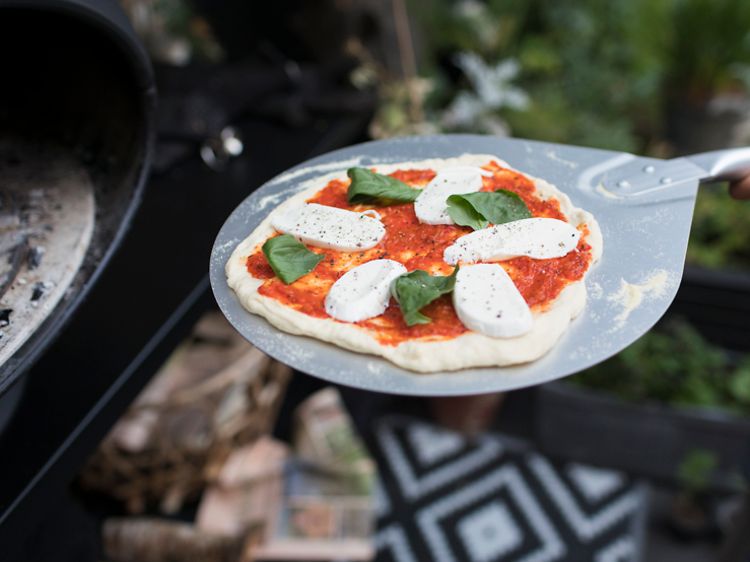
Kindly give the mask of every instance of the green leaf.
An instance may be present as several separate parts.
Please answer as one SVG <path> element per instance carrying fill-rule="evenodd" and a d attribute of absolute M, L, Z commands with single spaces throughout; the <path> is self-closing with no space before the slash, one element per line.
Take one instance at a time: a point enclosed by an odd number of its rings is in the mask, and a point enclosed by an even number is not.
<path fill-rule="evenodd" d="M 479 230 L 485 228 L 489 225 L 489 221 L 479 212 L 467 197 L 469 195 L 477 195 L 475 194 L 469 194 L 465 195 L 452 195 L 447 198 L 447 212 L 455 224 L 462 226 L 468 226 L 475 230 Z"/>
<path fill-rule="evenodd" d="M 422 270 L 416 270 L 397 278 L 393 285 L 393 296 L 399 303 L 403 317 L 408 326 L 412 326 L 416 324 L 426 324 L 431 322 L 430 318 L 420 313 L 421 309 L 441 296 L 453 291 L 458 267 L 456 267 L 450 276 L 432 276 Z"/>
<path fill-rule="evenodd" d="M 712 474 L 716 469 L 718 464 L 718 459 L 716 455 L 713 451 L 706 449 L 691 449 L 683 458 L 678 466 L 677 473 L 677 478 L 687 492 L 694 494 L 698 494 L 707 490 Z"/>
<path fill-rule="evenodd" d="M 729 390 L 732 396 L 740 403 L 750 405 L 750 357 L 747 358 L 743 364 L 740 365 L 734 374 L 730 379 L 729 384 Z"/>
<path fill-rule="evenodd" d="M 292 236 L 287 233 L 279 236 L 271 238 L 264 243 L 262 250 L 269 264 L 277 276 L 286 284 L 290 284 L 314 269 L 324 256 L 308 250 L 305 246 Z"/>
<path fill-rule="evenodd" d="M 531 213 L 522 199 L 514 192 L 500 189 L 494 192 L 479 192 L 449 196 L 447 200 L 448 208 L 447 213 L 455 223 L 462 226 L 469 226 L 475 230 L 484 228 L 491 224 L 495 225 L 531 217 Z"/>
<path fill-rule="evenodd" d="M 412 188 L 403 182 L 392 177 L 376 173 L 364 168 L 355 167 L 348 170 L 347 174 L 351 180 L 347 195 L 348 203 L 365 203 L 375 201 L 383 205 L 390 205 L 415 201 L 421 190 Z"/>

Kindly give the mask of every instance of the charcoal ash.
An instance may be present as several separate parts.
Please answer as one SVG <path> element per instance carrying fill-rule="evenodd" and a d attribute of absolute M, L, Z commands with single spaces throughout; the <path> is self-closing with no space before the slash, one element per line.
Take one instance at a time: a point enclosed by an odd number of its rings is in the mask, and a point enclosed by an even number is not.
<path fill-rule="evenodd" d="M 36 282 L 32 290 L 32 294 L 31 299 L 32 302 L 36 302 L 40 300 L 44 295 L 48 288 L 46 283 L 42 282 Z"/>
<path fill-rule="evenodd" d="M 29 269 L 32 270 L 36 269 L 41 264 L 42 260 L 45 250 L 44 246 L 35 246 L 30 248 L 27 257 L 27 264 Z"/>

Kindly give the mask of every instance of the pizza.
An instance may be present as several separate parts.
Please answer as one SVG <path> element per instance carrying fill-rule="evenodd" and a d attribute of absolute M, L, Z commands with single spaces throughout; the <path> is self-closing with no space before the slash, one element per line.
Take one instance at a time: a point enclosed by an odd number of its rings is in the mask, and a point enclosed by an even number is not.
<path fill-rule="evenodd" d="M 494 155 L 470 154 L 455 158 L 405 162 L 345 170 L 313 179 L 300 187 L 300 191 L 276 207 L 233 252 L 226 266 L 228 283 L 248 311 L 262 316 L 281 331 L 317 338 L 359 353 L 380 355 L 399 366 L 419 373 L 489 366 L 504 366 L 536 360 L 552 348 L 586 304 L 585 276 L 602 254 L 602 236 L 593 215 L 572 205 L 569 197 L 549 183 L 516 170 Z"/>

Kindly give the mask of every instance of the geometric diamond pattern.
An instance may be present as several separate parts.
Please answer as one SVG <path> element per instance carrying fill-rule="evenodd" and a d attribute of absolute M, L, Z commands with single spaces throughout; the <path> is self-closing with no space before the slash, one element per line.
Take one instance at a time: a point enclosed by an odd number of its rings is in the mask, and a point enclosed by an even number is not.
<path fill-rule="evenodd" d="M 437 456 L 419 449 L 415 451 L 408 446 L 416 441 L 405 434 L 413 433 L 415 428 L 423 430 L 430 429 L 439 430 L 429 424 L 414 420 L 405 424 L 405 420 L 399 416 L 392 416 L 382 420 L 376 433 L 380 447 L 387 458 L 389 465 L 401 487 L 401 492 L 406 498 L 417 499 L 478 468 L 497 458 L 503 450 L 498 440 L 484 437 L 471 444 L 463 438 L 458 441 L 460 445 L 453 450 L 451 455 L 440 455 L 440 460 L 444 462 L 438 464 L 419 462 L 414 462 L 417 458 L 422 462 L 426 459 L 435 460 Z M 408 442 L 404 444 L 404 437 Z"/>
<path fill-rule="evenodd" d="M 607 496 L 614 491 L 621 487 L 624 476 L 622 473 L 613 470 L 597 468 L 574 463 L 567 468 L 566 472 L 569 478 L 581 493 L 585 496 L 588 501 L 593 503 L 599 501 Z"/>
<path fill-rule="evenodd" d="M 523 532 L 515 522 L 503 501 L 494 500 L 463 517 L 457 524 L 458 533 L 463 543 L 464 548 L 469 554 L 471 562 L 490 562 L 512 551 L 520 546 L 523 541 Z"/>
<path fill-rule="evenodd" d="M 568 561 L 629 562 L 637 556 L 646 502 L 645 488 L 626 475 L 615 471 L 572 463 L 558 464 L 499 434 L 487 434 L 471 439 L 417 419 L 404 416 L 386 416 L 365 430 L 365 439 L 378 465 L 379 478 L 377 496 L 378 531 L 375 542 L 378 562 L 457 561 L 478 562 L 518 561 L 529 562 Z"/>
<path fill-rule="evenodd" d="M 635 545 L 635 541 L 629 537 L 624 537 L 604 547 L 601 551 L 597 553 L 594 559 L 594 562 L 628 562 L 634 558 L 636 552 Z"/>
<path fill-rule="evenodd" d="M 461 434 L 422 423 L 412 423 L 407 430 L 407 436 L 420 464 L 424 466 L 430 466 L 455 454 L 466 446 L 466 440 Z"/>
<path fill-rule="evenodd" d="M 456 560 L 457 554 L 451 546 L 452 530 L 447 523 L 452 515 L 467 507 L 492 495 L 503 488 L 508 493 L 507 502 L 513 501 L 522 514 L 523 521 L 518 517 L 516 525 L 524 524 L 529 528 L 526 532 L 534 542 L 528 549 L 526 559 L 541 562 L 558 559 L 564 551 L 564 546 L 551 523 L 531 493 L 517 468 L 511 464 L 506 465 L 426 506 L 417 513 L 416 518 L 431 551 L 431 558 L 439 562 Z M 477 545 L 476 549 L 492 550 L 492 546 Z M 479 534 L 476 539 L 484 539 Z M 498 559 L 499 555 L 490 559 Z M 486 542 L 494 543 L 491 539 Z"/>
<path fill-rule="evenodd" d="M 407 539 L 402 528 L 395 524 L 379 530 L 375 538 L 375 547 L 378 553 L 378 560 L 384 560 L 388 557 L 395 562 L 416 562 L 408 543 Z"/>
<path fill-rule="evenodd" d="M 530 466 L 547 492 L 551 497 L 563 515 L 565 521 L 578 536 L 581 540 L 590 541 L 602 532 L 624 517 L 634 512 L 638 507 L 641 501 L 639 492 L 635 489 L 619 496 L 615 500 L 592 512 L 587 512 L 587 504 L 577 500 L 570 487 L 566 485 L 562 477 L 548 460 L 539 455 L 534 455 L 530 460 Z"/>

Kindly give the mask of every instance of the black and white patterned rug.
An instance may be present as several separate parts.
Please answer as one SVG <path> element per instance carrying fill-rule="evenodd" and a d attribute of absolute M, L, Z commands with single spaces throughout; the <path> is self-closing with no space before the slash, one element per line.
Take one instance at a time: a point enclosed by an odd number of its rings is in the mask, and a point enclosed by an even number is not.
<path fill-rule="evenodd" d="M 385 562 L 457 561 L 476 562 L 514 561 L 533 562 L 561 561 L 628 562 L 638 560 L 646 503 L 646 488 L 620 472 L 576 464 L 556 464 L 517 441 L 495 434 L 487 434 L 472 440 L 415 418 L 390 416 L 379 419 L 366 439 L 378 465 L 380 479 L 377 500 L 378 532 L 376 538 L 377 560 Z"/>

